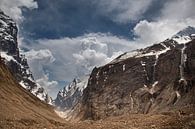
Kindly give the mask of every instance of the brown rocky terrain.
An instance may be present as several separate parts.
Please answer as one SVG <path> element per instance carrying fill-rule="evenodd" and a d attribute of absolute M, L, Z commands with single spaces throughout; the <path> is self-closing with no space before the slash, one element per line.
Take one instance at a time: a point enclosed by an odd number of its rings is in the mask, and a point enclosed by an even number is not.
<path fill-rule="evenodd" d="M 88 85 L 83 94 L 82 102 L 75 107 L 71 117 L 81 119 L 88 119 L 97 120 L 104 119 L 109 117 L 118 116 L 129 114 L 157 114 L 165 112 L 179 111 L 186 112 L 187 115 L 193 114 L 195 106 L 195 72 L 194 74 L 195 65 L 194 61 L 195 57 L 195 40 L 189 43 L 185 44 L 178 44 L 172 40 L 167 40 L 159 44 L 156 44 L 152 46 L 145 49 L 138 50 L 139 52 L 135 55 L 131 56 L 126 59 L 122 59 L 123 54 L 115 60 L 108 64 L 104 66 L 94 69 L 89 79 Z M 191 110 L 182 110 L 187 107 Z M 157 51 L 161 51 L 159 55 Z"/>
<path fill-rule="evenodd" d="M 19 85 L 11 73 L 10 73 L 8 68 L 1 62 L 0 65 L 0 129 L 8 129 L 12 128 L 17 129 L 24 129 L 22 128 L 30 129 L 30 128 L 34 129 L 49 128 L 47 127 L 53 128 L 57 125 L 63 124 L 63 127 L 68 127 L 67 125 L 63 123 L 62 119 L 59 118 L 55 113 L 52 107 L 42 102 L 28 91 L 26 91 L 23 87 Z"/>

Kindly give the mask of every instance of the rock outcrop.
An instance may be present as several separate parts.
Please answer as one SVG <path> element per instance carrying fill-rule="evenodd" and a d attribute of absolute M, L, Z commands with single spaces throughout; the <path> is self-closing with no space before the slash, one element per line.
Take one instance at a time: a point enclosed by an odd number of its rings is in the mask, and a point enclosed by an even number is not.
<path fill-rule="evenodd" d="M 155 44 L 147 48 L 125 53 L 106 65 L 98 68 L 94 68 L 89 78 L 87 87 L 84 91 L 81 101 L 78 105 L 73 108 L 73 116 L 83 119 L 91 119 L 96 120 L 112 116 L 118 116 L 126 114 L 130 114 L 139 113 L 143 114 L 152 113 L 157 113 L 176 110 L 179 110 L 185 106 L 194 107 L 195 101 L 194 93 L 195 93 L 195 45 L 195 40 L 193 39 L 193 35 L 190 30 L 190 34 L 182 33 L 180 32 L 171 38 L 164 41 L 158 44 Z"/>
<path fill-rule="evenodd" d="M 1 11 L 0 12 L 0 55 L 2 59 L 9 68 L 18 82 L 26 89 L 28 90 L 35 95 L 40 99 L 48 103 L 52 102 L 50 98 L 41 86 L 40 86 L 34 81 L 32 73 L 29 68 L 25 55 L 20 54 L 18 46 L 17 38 L 17 34 L 18 30 L 16 24 L 10 17 L 6 15 Z"/>

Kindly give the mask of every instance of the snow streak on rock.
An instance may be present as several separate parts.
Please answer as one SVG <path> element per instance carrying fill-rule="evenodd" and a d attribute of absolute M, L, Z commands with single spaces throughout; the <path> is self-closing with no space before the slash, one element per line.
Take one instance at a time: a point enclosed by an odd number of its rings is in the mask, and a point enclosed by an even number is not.
<path fill-rule="evenodd" d="M 187 83 L 187 82 L 184 76 L 184 72 L 185 64 L 187 60 L 187 54 L 185 54 L 186 45 L 184 42 L 183 47 L 181 50 L 181 58 L 180 71 L 180 78 L 179 82 L 182 83 L 183 82 L 186 87 Z"/>
<path fill-rule="evenodd" d="M 164 47 L 164 49 L 157 51 L 152 50 L 151 52 L 146 53 L 135 56 L 137 58 L 148 57 L 155 56 L 155 59 L 153 67 L 153 73 L 151 82 L 153 82 L 153 85 L 152 83 L 150 87 L 148 84 L 144 84 L 144 88 L 143 89 L 152 95 L 156 92 L 155 89 L 156 85 L 158 84 L 158 80 L 156 80 L 156 74 L 155 76 L 156 71 L 156 67 L 158 63 L 159 57 L 161 54 L 165 53 L 172 48 L 168 47 L 163 43 L 160 44 Z M 150 80 L 148 76 L 148 72 L 146 70 L 146 62 L 141 61 L 141 64 L 143 68 L 145 74 L 144 75 L 146 78 L 148 82 Z"/>

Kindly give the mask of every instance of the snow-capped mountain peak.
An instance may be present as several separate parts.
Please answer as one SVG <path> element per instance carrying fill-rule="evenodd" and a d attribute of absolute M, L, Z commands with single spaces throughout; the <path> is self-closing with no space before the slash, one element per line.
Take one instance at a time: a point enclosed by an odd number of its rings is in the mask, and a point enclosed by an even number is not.
<path fill-rule="evenodd" d="M 190 41 L 193 39 L 195 39 L 195 28 L 190 26 L 187 27 L 177 33 L 173 36 L 172 37 L 171 39 L 175 40 L 176 42 L 180 44 L 189 42 Z"/>
<path fill-rule="evenodd" d="M 133 57 L 137 58 L 146 56 L 155 56 L 153 55 L 159 56 L 159 54 L 161 54 L 165 53 L 169 50 L 176 47 L 176 46 L 180 44 L 184 44 L 189 42 L 195 39 L 195 28 L 190 26 L 189 26 L 184 29 L 180 31 L 171 37 L 164 41 L 159 44 L 154 44 L 151 46 L 144 49 L 140 49 L 128 52 L 125 53 L 121 55 L 115 59 L 111 62 L 109 63 L 116 63 L 122 60 Z"/>
<path fill-rule="evenodd" d="M 66 108 L 64 109 L 68 109 L 75 106 L 80 99 L 83 93 L 83 91 L 86 87 L 88 83 L 88 80 L 89 76 L 85 76 L 81 78 L 75 78 L 71 83 L 66 86 L 60 91 L 59 92 L 55 101 L 55 105 L 58 107 L 62 108 L 62 109 Z"/>
<path fill-rule="evenodd" d="M 180 31 L 176 34 L 173 36 L 191 36 L 191 34 L 195 34 L 195 28 L 191 26 L 189 26 Z"/>

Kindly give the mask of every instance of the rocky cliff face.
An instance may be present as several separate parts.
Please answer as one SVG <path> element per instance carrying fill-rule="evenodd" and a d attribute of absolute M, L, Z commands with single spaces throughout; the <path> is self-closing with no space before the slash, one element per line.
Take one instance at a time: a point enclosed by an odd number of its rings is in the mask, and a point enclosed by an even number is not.
<path fill-rule="evenodd" d="M 98 68 L 94 68 L 88 81 L 87 87 L 84 91 L 83 96 L 80 103 L 75 107 L 73 112 L 74 116 L 79 117 L 83 119 L 93 119 L 95 120 L 105 118 L 109 116 L 117 116 L 125 114 L 138 113 L 156 113 L 173 110 L 179 110 L 183 107 L 187 106 L 194 107 L 195 101 L 194 95 L 195 91 L 195 44 L 194 35 L 190 30 L 190 33 L 179 33 L 161 43 L 153 45 L 144 49 L 136 50 L 131 52 L 125 53 L 106 65 Z M 188 29 L 184 30 L 187 31 Z"/>
<path fill-rule="evenodd" d="M 28 65 L 27 60 L 25 57 L 25 55 L 20 54 L 18 46 L 17 38 L 17 34 L 18 30 L 16 24 L 11 18 L 6 15 L 1 11 L 0 12 L 0 55 L 2 59 L 5 63 L 10 69 L 16 79 L 24 88 L 28 90 L 35 95 L 40 99 L 49 103 L 50 103 L 50 99 L 47 94 L 42 87 L 35 83 L 31 72 Z"/>
<path fill-rule="evenodd" d="M 88 78 L 90 77 L 86 76 L 80 79 L 76 78 L 70 83 L 70 84 L 66 86 L 57 94 L 57 98 L 55 100 L 55 106 L 59 108 L 61 110 L 68 110 L 75 106 L 81 99 L 81 98 L 83 94 L 83 90 L 86 88 L 88 80 Z"/>

